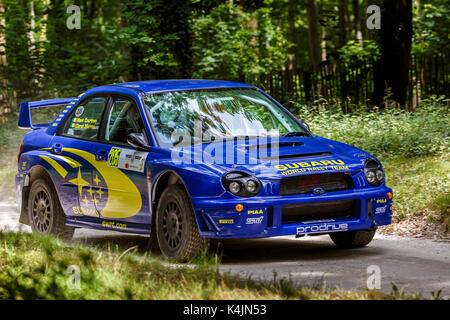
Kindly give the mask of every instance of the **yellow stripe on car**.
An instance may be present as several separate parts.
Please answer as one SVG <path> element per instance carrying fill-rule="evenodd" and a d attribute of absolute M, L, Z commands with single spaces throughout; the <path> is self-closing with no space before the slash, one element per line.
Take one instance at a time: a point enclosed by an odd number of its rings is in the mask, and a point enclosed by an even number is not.
<path fill-rule="evenodd" d="M 50 164 L 64 179 L 67 176 L 68 172 L 68 171 L 63 168 L 58 162 L 48 156 L 40 155 L 41 159 L 42 158 Z"/>
<path fill-rule="evenodd" d="M 68 157 L 56 155 L 51 155 L 52 158 L 54 158 L 62 160 L 68 164 L 73 168 L 81 167 L 81 164 L 75 160 Z"/>
<path fill-rule="evenodd" d="M 71 148 L 64 148 L 63 151 L 74 154 L 82 158 L 88 162 L 98 171 L 105 181 L 108 191 L 107 203 L 100 213 L 103 217 L 112 218 L 127 218 L 136 215 L 141 210 L 142 204 L 141 194 L 135 184 L 118 168 L 108 166 L 106 161 L 96 161 L 94 155 L 85 151 Z"/>

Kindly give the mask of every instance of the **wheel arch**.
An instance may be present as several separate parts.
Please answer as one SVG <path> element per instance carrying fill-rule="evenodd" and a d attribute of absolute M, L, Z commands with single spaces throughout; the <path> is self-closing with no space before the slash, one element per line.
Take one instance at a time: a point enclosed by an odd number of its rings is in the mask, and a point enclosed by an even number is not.
<path fill-rule="evenodd" d="M 26 177 L 22 192 L 21 207 L 20 213 L 19 222 L 30 226 L 28 215 L 28 200 L 31 187 L 34 181 L 38 179 L 43 177 L 50 181 L 54 185 L 53 181 L 50 174 L 46 168 L 40 165 L 34 165 L 29 171 Z"/>
<path fill-rule="evenodd" d="M 160 197 L 165 189 L 170 185 L 174 184 L 178 184 L 182 186 L 190 197 L 189 189 L 188 191 L 186 184 L 179 174 L 173 170 L 165 170 L 159 174 L 154 183 L 152 188 L 151 195 L 151 201 L 150 199 L 151 207 L 152 219 L 151 224 L 153 227 L 156 216 L 156 212 Z"/>

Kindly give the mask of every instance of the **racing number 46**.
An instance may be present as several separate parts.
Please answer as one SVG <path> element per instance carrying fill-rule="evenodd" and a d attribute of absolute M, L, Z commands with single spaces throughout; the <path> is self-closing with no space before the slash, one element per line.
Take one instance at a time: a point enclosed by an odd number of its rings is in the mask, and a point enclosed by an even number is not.
<path fill-rule="evenodd" d="M 117 167 L 118 165 L 119 157 L 122 149 L 112 148 L 109 155 L 108 161 L 108 165 L 111 166 Z"/>

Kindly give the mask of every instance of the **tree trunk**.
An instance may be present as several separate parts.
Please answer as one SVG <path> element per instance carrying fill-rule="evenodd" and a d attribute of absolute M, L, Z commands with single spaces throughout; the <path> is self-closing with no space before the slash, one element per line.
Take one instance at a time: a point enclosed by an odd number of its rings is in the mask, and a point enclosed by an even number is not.
<path fill-rule="evenodd" d="M 361 45 L 362 45 L 362 33 L 361 29 L 360 12 L 359 0 L 353 0 L 354 21 L 354 28 L 357 42 Z"/>
<path fill-rule="evenodd" d="M 341 0 L 338 2 L 338 6 L 339 26 L 339 47 L 340 47 L 344 46 L 347 42 L 347 25 L 348 21 L 347 20 L 347 16 L 346 12 L 348 11 L 347 8 L 348 5 L 347 0 Z"/>
<path fill-rule="evenodd" d="M 289 70 L 293 70 L 297 68 L 297 37 L 295 25 L 296 15 L 296 5 L 297 1 L 293 0 L 289 0 L 288 23 L 289 21 L 289 39 L 291 43 L 292 47 L 290 48 L 289 61 Z"/>
<path fill-rule="evenodd" d="M 310 60 L 313 70 L 313 71 L 317 71 L 318 66 L 321 61 L 321 52 L 319 32 L 318 21 L 318 14 L 317 5 L 315 0 L 305 0 L 305 5 L 307 13 L 308 32 L 309 52 Z"/>
<path fill-rule="evenodd" d="M 407 99 L 407 91 L 409 80 L 409 68 L 411 52 L 412 32 L 412 0 L 400 0 L 396 1 L 388 0 L 384 0 L 381 12 L 381 29 L 378 31 L 377 40 L 380 46 L 381 57 L 374 70 L 374 93 L 372 97 L 372 103 L 383 107 L 382 102 L 387 92 L 392 93 L 390 98 L 405 108 Z"/>
<path fill-rule="evenodd" d="M 35 35 L 34 35 L 36 24 L 35 16 L 34 3 L 33 1 L 30 1 L 30 28 L 29 35 L 31 46 L 30 45 L 30 50 L 34 50 L 35 40 Z"/>
<path fill-rule="evenodd" d="M 327 59 L 327 38 L 326 40 L 327 33 L 326 35 L 327 30 L 326 27 L 321 27 L 321 60 L 319 61 L 326 61 Z"/>

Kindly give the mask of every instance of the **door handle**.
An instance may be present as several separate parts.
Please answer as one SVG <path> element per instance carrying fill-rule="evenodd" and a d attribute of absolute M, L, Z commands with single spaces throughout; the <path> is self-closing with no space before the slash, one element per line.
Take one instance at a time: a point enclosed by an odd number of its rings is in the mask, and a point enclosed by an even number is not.
<path fill-rule="evenodd" d="M 97 161 L 106 161 L 107 159 L 107 151 L 105 150 L 101 150 L 97 153 L 99 154 L 96 154 L 95 159 Z"/>
<path fill-rule="evenodd" d="M 53 144 L 51 148 L 51 152 L 55 154 L 61 154 L 62 152 L 62 148 L 63 148 L 62 144 L 58 143 L 54 143 L 56 144 Z"/>

